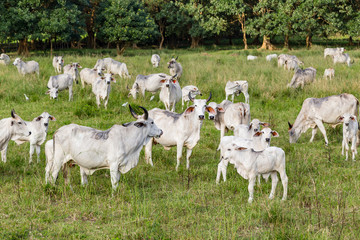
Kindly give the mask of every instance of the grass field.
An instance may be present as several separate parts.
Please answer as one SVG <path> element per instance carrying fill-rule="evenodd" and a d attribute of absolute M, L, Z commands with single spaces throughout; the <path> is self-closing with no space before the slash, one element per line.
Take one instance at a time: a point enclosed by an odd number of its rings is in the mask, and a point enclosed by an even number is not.
<path fill-rule="evenodd" d="M 115 51 L 58 52 L 64 56 L 65 64 L 77 61 L 84 67 L 93 67 L 97 59 L 109 56 L 127 64 L 132 79 L 116 78 L 117 82 L 112 87 L 108 109 L 97 109 L 90 85 L 83 89 L 80 84 L 74 86 L 74 102 L 68 102 L 68 91 L 60 92 L 59 100 L 51 100 L 45 94 L 47 81 L 54 72 L 50 57 L 39 53 L 27 58 L 38 61 L 40 65 L 40 77 L 32 76 L 21 77 L 14 66 L 0 66 L 0 98 L 2 103 L 0 118 L 10 117 L 12 107 L 25 120 L 31 120 L 45 111 L 56 117 L 57 122 L 51 122 L 47 139 L 51 139 L 55 130 L 66 124 L 75 123 L 104 130 L 113 125 L 133 121 L 127 107 L 120 106 L 126 102 L 148 108 L 163 107 L 157 96 L 150 102 L 150 94 L 135 100 L 127 98 L 126 85 L 131 86 L 137 74 L 147 74 L 159 72 L 168 73 L 166 62 L 174 55 L 178 55 L 184 71 L 180 84 L 184 86 L 192 84 L 198 86 L 206 98 L 211 90 L 213 97 L 212 101 L 221 102 L 225 97 L 224 87 L 228 80 L 247 80 L 249 84 L 251 116 L 270 123 L 272 128 L 279 133 L 281 137 L 272 139 L 272 145 L 283 148 L 286 153 L 287 174 L 289 178 L 288 201 L 281 202 L 282 185 L 278 184 L 275 200 L 267 199 L 272 183 L 263 181 L 260 187 L 255 187 L 254 203 L 248 205 L 248 181 L 240 177 L 232 166 L 228 166 L 228 181 L 216 185 L 215 180 L 219 155 L 216 151 L 221 135 L 210 120 L 204 120 L 200 141 L 194 149 L 190 162 L 190 171 L 186 171 L 186 163 L 184 155 L 178 172 L 175 171 L 176 159 L 176 147 L 167 152 L 157 144 L 153 149 L 154 168 L 144 163 L 143 150 L 140 156 L 139 165 L 126 174 L 121 176 L 118 189 L 112 196 L 109 170 L 99 170 L 89 177 L 89 186 L 81 187 L 78 166 L 71 170 L 71 188 L 65 184 L 61 173 L 55 186 L 45 185 L 45 158 L 43 146 L 40 163 L 28 164 L 29 143 L 18 146 L 13 142 L 8 145 L 8 163 L 0 163 L 0 239 L 153 239 L 235 239 L 244 238 L 267 239 L 357 239 L 360 235 L 360 161 L 345 161 L 341 153 L 342 127 L 333 129 L 326 125 L 330 145 L 326 147 L 319 131 L 313 143 L 309 143 L 311 130 L 302 135 L 296 144 L 289 144 L 287 121 L 294 122 L 304 100 L 309 97 L 321 97 L 348 92 L 360 98 L 359 65 L 360 50 L 347 51 L 355 62 L 350 68 L 345 65 L 335 65 L 335 78 L 331 81 L 322 78 L 324 68 L 333 67 L 332 60 L 323 58 L 323 47 L 314 46 L 312 50 L 301 49 L 286 52 L 297 56 L 305 63 L 305 67 L 311 66 L 317 69 L 317 81 L 301 90 L 292 90 L 285 88 L 294 73 L 277 67 L 276 61 L 266 62 L 265 57 L 269 52 L 236 50 L 210 51 L 170 50 L 156 51 L 162 58 L 159 69 L 153 69 L 150 62 L 151 55 L 156 50 L 128 50 L 123 57 L 116 57 Z M 259 59 L 253 62 L 246 61 L 247 54 L 258 55 Z M 24 92 L 29 97 L 30 101 L 25 101 Z M 245 101 L 242 95 L 235 100 Z M 10 55 L 13 61 L 16 55 Z M 181 103 L 176 107 L 181 110 Z"/>

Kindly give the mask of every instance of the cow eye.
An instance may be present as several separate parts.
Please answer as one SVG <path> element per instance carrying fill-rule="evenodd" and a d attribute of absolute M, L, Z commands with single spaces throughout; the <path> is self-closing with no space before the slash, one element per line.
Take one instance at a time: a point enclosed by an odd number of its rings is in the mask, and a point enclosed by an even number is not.
<path fill-rule="evenodd" d="M 151 124 L 154 124 L 154 122 L 151 122 Z"/>
<path fill-rule="evenodd" d="M 22 124 L 22 122 L 18 122 L 18 124 Z"/>

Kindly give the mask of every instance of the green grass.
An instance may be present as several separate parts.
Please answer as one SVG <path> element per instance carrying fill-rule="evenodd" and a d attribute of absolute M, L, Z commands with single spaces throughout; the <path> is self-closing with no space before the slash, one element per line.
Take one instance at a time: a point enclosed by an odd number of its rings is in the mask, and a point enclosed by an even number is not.
<path fill-rule="evenodd" d="M 65 184 L 61 173 L 55 186 L 45 185 L 45 158 L 42 146 L 41 163 L 28 164 L 29 143 L 18 146 L 13 142 L 8 145 L 8 163 L 0 163 L 0 239 L 30 238 L 35 239 L 81 239 L 236 239 L 243 238 L 276 239 L 356 239 L 360 234 L 360 173 L 359 162 L 345 161 L 341 153 L 342 132 L 340 127 L 333 129 L 326 125 L 330 146 L 325 148 L 323 136 L 319 132 L 313 143 L 309 143 L 311 130 L 301 136 L 298 143 L 290 145 L 288 141 L 287 120 L 293 123 L 301 107 L 303 100 L 309 97 L 321 97 L 348 92 L 360 98 L 359 70 L 360 50 L 347 51 L 356 62 L 350 68 L 345 65 L 333 65 L 330 59 L 323 59 L 323 47 L 314 46 L 312 51 L 303 49 L 286 52 L 297 56 L 305 62 L 305 67 L 311 66 L 317 68 L 317 81 L 301 90 L 292 90 L 285 88 L 293 73 L 277 67 L 276 62 L 266 63 L 265 56 L 270 53 L 251 49 L 246 51 L 234 49 L 221 51 L 181 50 L 128 50 L 123 57 L 116 57 L 114 50 L 107 50 L 76 52 L 70 51 L 58 52 L 64 56 L 66 63 L 77 61 L 84 67 L 92 67 L 98 58 L 109 56 L 126 63 L 132 78 L 128 80 L 116 77 L 117 83 L 113 84 L 108 109 L 97 109 L 90 85 L 81 90 L 81 85 L 74 85 L 74 102 L 68 102 L 68 91 L 61 92 L 57 101 L 51 100 L 45 94 L 47 81 L 54 72 L 50 57 L 38 53 L 28 58 L 40 62 L 40 77 L 32 76 L 21 77 L 14 66 L 0 66 L 0 97 L 2 105 L 0 112 L 0 118 L 9 117 L 12 107 L 24 120 L 30 120 L 46 111 L 56 117 L 57 121 L 50 123 L 48 139 L 52 137 L 55 130 L 66 124 L 75 123 L 105 130 L 113 125 L 133 121 L 127 107 L 120 106 L 126 102 L 148 108 L 164 107 L 157 97 L 149 103 L 150 94 L 135 100 L 127 98 L 126 85 L 131 86 L 137 74 L 148 74 L 158 72 L 168 73 L 166 62 L 174 55 L 178 55 L 184 70 L 180 85 L 197 85 L 206 97 L 212 91 L 213 101 L 220 102 L 225 98 L 224 87 L 228 80 L 248 80 L 252 116 L 271 123 L 273 129 L 279 132 L 280 137 L 272 139 L 272 145 L 283 148 L 286 153 L 287 173 L 289 179 L 288 200 L 281 203 L 282 185 L 278 185 L 275 200 L 269 200 L 270 182 L 255 187 L 254 203 L 248 204 L 247 180 L 241 178 L 232 166 L 228 166 L 228 182 L 216 185 L 215 180 L 219 155 L 215 150 L 219 144 L 220 133 L 209 120 L 205 120 L 201 132 L 201 138 L 190 159 L 191 171 L 187 171 L 184 155 L 178 172 L 175 171 L 176 159 L 176 147 L 167 152 L 159 145 L 153 147 L 154 168 L 146 165 L 142 151 L 138 166 L 121 177 L 118 189 L 112 197 L 109 170 L 99 170 L 89 177 L 89 186 L 81 187 L 78 166 L 71 170 L 71 188 Z M 159 69 L 153 69 L 150 63 L 151 53 L 159 53 L 162 58 Z M 335 67 L 335 79 L 328 81 L 322 78 L 324 68 Z M 261 57 L 255 62 L 245 61 L 248 53 Z M 242 95 L 235 100 L 245 101 Z M 31 100 L 25 101 L 24 92 Z M 176 106 L 181 109 L 181 103 Z"/>

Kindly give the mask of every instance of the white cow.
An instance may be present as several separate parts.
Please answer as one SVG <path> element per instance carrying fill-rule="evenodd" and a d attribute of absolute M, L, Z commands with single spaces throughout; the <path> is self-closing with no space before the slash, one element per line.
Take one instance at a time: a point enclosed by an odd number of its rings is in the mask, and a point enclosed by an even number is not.
<path fill-rule="evenodd" d="M 137 165 L 142 147 L 153 137 L 160 137 L 162 134 L 162 130 L 158 128 L 152 119 L 148 117 L 148 113 L 146 109 L 141 107 L 144 111 L 144 115 L 139 117 L 132 109 L 129 104 L 130 111 L 137 121 L 121 125 L 113 125 L 110 129 L 103 131 L 75 124 L 65 125 L 56 131 L 53 138 L 53 152 L 46 148 L 46 153 L 47 161 L 45 179 L 47 183 L 50 179 L 54 185 L 62 167 L 71 161 L 80 166 L 82 184 L 87 184 L 87 176 L 100 169 L 110 169 L 112 189 L 115 190 L 118 186 L 118 182 L 120 178 L 120 174 L 124 174 Z M 51 145 L 47 142 L 46 146 Z"/>
<path fill-rule="evenodd" d="M 338 52 L 333 55 L 333 60 L 334 64 L 339 63 L 345 63 L 350 67 L 351 64 L 351 60 L 349 54 L 345 53 L 340 53 Z"/>
<path fill-rule="evenodd" d="M 105 68 L 109 74 L 110 73 L 111 73 L 115 75 L 117 74 L 122 78 L 129 78 L 131 77 L 129 74 L 126 64 L 112 59 L 113 58 L 103 58 L 105 59 L 101 59 L 97 60 L 97 62 L 94 67 L 94 69 L 99 69 Z"/>
<path fill-rule="evenodd" d="M 153 66 L 154 67 L 158 68 L 157 67 L 159 66 L 161 58 L 160 57 L 158 54 L 153 54 L 151 58 L 151 62 Z"/>
<path fill-rule="evenodd" d="M 278 57 L 278 67 L 283 66 L 287 60 L 292 60 L 296 61 L 298 66 L 303 65 L 303 62 L 298 59 L 295 55 L 281 54 Z"/>
<path fill-rule="evenodd" d="M 186 102 L 188 108 L 188 103 L 190 100 L 188 96 L 190 92 L 190 94 L 192 98 L 196 98 L 197 95 L 203 96 L 202 95 L 200 91 L 196 86 L 192 85 L 189 85 L 182 88 L 182 107 L 184 106 L 184 102 Z"/>
<path fill-rule="evenodd" d="M 301 69 L 297 69 L 295 72 L 293 77 L 291 81 L 288 85 L 288 87 L 294 88 L 298 88 L 300 85 L 302 89 L 306 83 L 307 84 L 314 82 L 316 77 L 316 69 L 311 67 L 310 67 L 303 70 Z"/>
<path fill-rule="evenodd" d="M 312 136 L 309 142 L 312 142 L 314 138 L 318 127 L 323 135 L 325 139 L 325 144 L 328 145 L 328 141 L 323 123 L 327 123 L 332 125 L 334 127 L 339 124 L 338 118 L 346 113 L 350 113 L 356 116 L 358 115 L 359 102 L 358 99 L 351 94 L 343 93 L 344 94 L 337 95 L 321 98 L 308 98 L 304 100 L 302 107 L 293 125 L 289 123 L 289 139 L 290 143 L 296 143 L 301 134 L 306 132 L 310 128 L 312 128 Z"/>
<path fill-rule="evenodd" d="M 273 59 L 277 59 L 277 56 L 279 55 L 275 54 L 271 54 L 266 56 L 266 61 L 270 61 L 269 62 Z"/>
<path fill-rule="evenodd" d="M 67 74 L 65 73 L 72 75 L 74 79 L 76 82 L 77 83 L 78 83 L 79 77 L 79 71 L 78 69 L 83 67 L 77 62 L 73 62 L 75 63 L 68 64 L 64 66 L 64 74 Z"/>
<path fill-rule="evenodd" d="M 330 80 L 334 77 L 335 73 L 335 70 L 332 68 L 328 68 L 330 69 L 325 69 L 324 74 L 324 78 L 325 78 L 327 79 L 329 76 Z"/>
<path fill-rule="evenodd" d="M 333 56 L 337 53 L 342 53 L 346 50 L 343 48 L 325 48 L 324 51 L 324 58 L 326 58 L 328 56 Z"/>
<path fill-rule="evenodd" d="M 248 54 L 247 59 L 248 61 L 252 61 L 257 59 L 258 57 L 257 56 L 249 55 Z"/>
<path fill-rule="evenodd" d="M 38 164 L 40 160 L 40 148 L 43 143 L 46 139 L 48 128 L 49 121 L 56 121 L 55 117 L 51 116 L 48 112 L 43 112 L 41 115 L 35 118 L 31 121 L 25 121 L 28 127 L 32 134 L 29 136 L 24 136 L 17 139 L 14 141 L 18 144 L 21 144 L 26 142 L 30 142 L 30 154 L 29 163 L 33 162 L 32 161 L 32 156 L 36 148 L 37 160 Z"/>
<path fill-rule="evenodd" d="M 288 59 L 290 60 L 285 60 L 284 69 L 287 70 L 297 70 L 299 68 L 298 63 L 297 61 L 293 59 Z"/>
<path fill-rule="evenodd" d="M 339 121 L 344 123 L 343 124 L 343 132 L 342 151 L 342 155 L 344 155 L 344 148 L 346 152 L 346 159 L 344 160 L 348 160 L 348 153 L 349 147 L 348 142 L 352 142 L 351 148 L 352 156 L 353 161 L 355 161 L 355 155 L 357 154 L 357 150 L 358 132 L 358 123 L 357 119 L 355 115 L 348 113 L 346 113 L 339 117 Z"/>
<path fill-rule="evenodd" d="M 237 96 L 241 93 L 243 93 L 245 98 L 245 103 L 249 104 L 248 84 L 248 82 L 244 80 L 240 80 L 238 81 L 232 81 L 234 82 L 229 81 L 227 82 L 225 87 L 226 99 L 226 101 L 231 94 L 232 98 L 232 102 L 234 102 L 234 98 L 235 94 Z"/>
<path fill-rule="evenodd" d="M 10 57 L 7 55 L 3 53 L 0 55 L 0 64 L 3 65 L 9 65 L 11 62 Z"/>
<path fill-rule="evenodd" d="M 272 186 L 270 194 L 268 199 L 273 199 L 274 197 L 277 184 L 278 180 L 277 172 L 279 173 L 283 186 L 283 195 L 282 200 L 286 200 L 287 196 L 288 178 L 286 174 L 285 161 L 285 152 L 281 148 L 275 147 L 271 147 L 267 148 L 262 151 L 255 151 L 254 149 L 236 145 L 237 144 L 233 144 L 233 146 L 228 148 L 224 153 L 223 158 L 233 164 L 237 170 L 237 171 L 244 179 L 248 179 L 249 181 L 248 189 L 249 193 L 249 197 L 248 201 L 250 204 L 253 200 L 255 182 L 258 175 L 262 175 L 264 179 L 268 179 L 271 174 L 272 182 Z"/>
<path fill-rule="evenodd" d="M 139 92 L 144 96 L 145 96 L 145 91 L 150 92 L 154 94 L 162 88 L 163 82 L 167 80 L 168 79 L 172 79 L 172 76 L 163 73 L 159 73 L 157 74 L 151 74 L 146 76 L 144 75 L 139 74 L 136 78 L 136 79 L 128 95 L 128 97 L 133 96 L 134 99 L 136 99 Z"/>
<path fill-rule="evenodd" d="M 165 107 L 166 110 L 170 111 L 175 112 L 176 107 L 176 103 L 180 101 L 182 97 L 182 91 L 180 86 L 178 80 L 176 80 L 176 74 L 173 78 L 164 80 L 161 80 L 163 84 L 159 95 L 160 100 L 164 103 Z"/>
<path fill-rule="evenodd" d="M 51 76 L 50 77 L 47 86 L 49 90 L 45 93 L 50 95 L 50 98 L 57 99 L 59 91 L 66 90 L 64 89 L 69 89 L 69 100 L 70 102 L 73 98 L 73 90 L 72 92 L 74 78 L 73 77 L 72 75 L 68 74 L 59 74 L 61 75 Z"/>
<path fill-rule="evenodd" d="M 112 74 L 107 73 L 102 77 L 100 77 L 93 83 L 92 88 L 92 92 L 95 94 L 96 98 L 96 102 L 99 109 L 100 107 L 100 100 L 101 98 L 104 102 L 104 106 L 106 110 L 107 109 L 108 99 L 109 101 L 109 96 L 111 89 L 111 82 L 116 82 L 116 81 L 112 76 Z"/>
<path fill-rule="evenodd" d="M 55 70 L 55 73 L 57 73 L 61 74 L 63 70 L 64 64 L 63 56 L 54 56 L 53 59 L 52 64 Z"/>
<path fill-rule="evenodd" d="M 189 96 L 190 100 L 195 104 L 186 109 L 183 113 L 179 114 L 156 108 L 149 111 L 149 116 L 153 118 L 155 123 L 162 129 L 164 134 L 158 139 L 150 140 L 145 147 L 145 156 L 146 162 L 153 166 L 152 157 L 152 147 L 153 143 L 159 143 L 167 150 L 174 146 L 177 146 L 177 159 L 176 172 L 180 164 L 180 160 L 182 156 L 183 147 L 187 148 L 186 158 L 187 162 L 186 166 L 188 170 L 190 166 L 190 157 L 193 149 L 200 139 L 200 130 L 204 119 L 205 111 L 214 113 L 214 109 L 207 105 L 207 103 L 211 98 L 211 92 L 210 96 L 207 100 L 203 99 L 193 99 Z"/>
<path fill-rule="evenodd" d="M 4 162 L 8 161 L 6 156 L 8 144 L 10 140 L 16 141 L 18 139 L 22 137 L 26 137 L 31 135 L 31 132 L 28 127 L 25 121 L 24 121 L 16 114 L 14 110 L 12 110 L 11 113 L 11 117 L 9 118 L 5 118 L 0 120 L 0 148 L 2 161 Z"/>
<path fill-rule="evenodd" d="M 180 63 L 178 62 L 177 61 L 178 57 L 174 58 L 173 58 L 166 64 L 168 64 L 169 72 L 170 70 L 170 75 L 172 76 L 176 75 L 178 80 L 181 78 L 183 71 L 183 69 Z"/>
<path fill-rule="evenodd" d="M 85 84 L 91 85 L 92 86 L 97 80 L 97 79 L 103 75 L 102 70 L 104 70 L 99 67 L 100 68 L 96 69 L 84 68 L 84 69 L 80 71 L 80 78 L 82 86 L 83 89 L 85 86 Z"/>
<path fill-rule="evenodd" d="M 27 74 L 36 73 L 39 77 L 39 64 L 35 61 L 31 61 L 25 62 L 20 59 L 21 58 L 16 58 L 14 62 L 13 61 L 13 65 L 17 67 L 19 73 L 24 76 Z"/>

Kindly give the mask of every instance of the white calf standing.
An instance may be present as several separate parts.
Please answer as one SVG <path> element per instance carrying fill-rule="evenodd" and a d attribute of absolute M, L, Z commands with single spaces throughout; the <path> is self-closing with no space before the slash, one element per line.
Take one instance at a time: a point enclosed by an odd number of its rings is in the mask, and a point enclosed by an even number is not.
<path fill-rule="evenodd" d="M 156 67 L 156 69 L 159 65 L 161 59 L 159 55 L 157 54 L 153 54 L 151 58 L 151 62 L 153 66 L 154 67 Z"/>
<path fill-rule="evenodd" d="M 11 61 L 9 56 L 3 53 L 0 55 L 0 64 L 3 65 L 9 65 Z"/>
<path fill-rule="evenodd" d="M 109 96 L 111 89 L 111 81 L 116 82 L 116 81 L 112 76 L 112 74 L 106 73 L 103 77 L 99 77 L 96 82 L 93 83 L 92 87 L 92 91 L 96 96 L 96 102 L 99 109 L 100 107 L 100 99 L 104 100 L 104 105 L 105 109 L 107 108 L 108 100 L 109 100 Z"/>
<path fill-rule="evenodd" d="M 68 74 L 59 74 L 61 75 L 51 76 L 49 79 L 47 86 L 49 90 L 45 93 L 50 95 L 50 98 L 57 99 L 59 91 L 66 90 L 64 89 L 69 89 L 69 100 L 70 102 L 73 98 L 73 94 L 72 90 L 73 84 L 74 79 L 72 75 Z"/>
<path fill-rule="evenodd" d="M 175 112 L 176 103 L 180 101 L 182 98 L 182 91 L 180 86 L 178 80 L 175 79 L 176 75 L 171 78 L 172 79 L 160 80 L 163 84 L 159 95 L 160 99 L 164 104 L 165 105 L 165 109 L 169 111 Z"/>
<path fill-rule="evenodd" d="M 229 81 L 227 82 L 225 87 L 226 99 L 226 101 L 231 94 L 232 98 L 232 102 L 234 102 L 234 98 L 235 94 L 237 96 L 241 93 L 243 93 L 245 98 L 245 103 L 249 104 L 248 84 L 249 83 L 245 80 L 240 80 L 238 81 L 232 81 L 234 82 Z"/>
<path fill-rule="evenodd" d="M 58 74 L 62 73 L 64 65 L 64 61 L 62 56 L 54 56 L 53 61 L 52 63 L 55 70 L 55 73 L 60 73 Z"/>
<path fill-rule="evenodd" d="M 354 162 L 355 160 L 355 156 L 357 153 L 357 148 L 356 150 L 357 144 L 358 128 L 358 124 L 357 119 L 355 115 L 348 113 L 346 113 L 339 117 L 339 121 L 344 123 L 343 124 L 343 132 L 342 151 L 342 155 L 344 155 L 344 149 L 345 147 L 346 155 L 346 159 L 344 160 L 348 160 L 348 154 L 349 146 L 348 144 L 351 140 L 352 144 L 351 146 L 352 158 Z"/>
<path fill-rule="evenodd" d="M 77 69 L 82 68 L 79 63 L 75 62 L 74 63 L 68 64 L 64 66 L 64 74 L 67 74 L 65 73 L 72 75 L 76 82 L 77 83 L 78 83 L 79 75 L 79 70 Z"/>
<path fill-rule="evenodd" d="M 329 77 L 331 81 L 332 77 L 334 77 L 335 73 L 335 70 L 332 68 L 328 68 L 330 69 L 325 69 L 324 74 L 324 78 L 328 79 L 327 78 Z"/>
<path fill-rule="evenodd" d="M 27 74 L 36 73 L 39 77 L 39 64 L 35 61 L 31 61 L 25 62 L 20 59 L 21 58 L 16 58 L 14 62 L 13 61 L 13 65 L 17 67 L 19 73 L 23 75 L 24 76 Z"/>
<path fill-rule="evenodd" d="M 182 88 L 182 107 L 184 106 L 184 102 L 186 102 L 188 108 L 188 104 L 190 100 L 188 96 L 190 92 L 191 95 L 191 99 L 192 97 L 193 99 L 198 95 L 202 96 L 201 92 L 200 91 L 196 86 L 192 85 L 189 85 Z"/>
<path fill-rule="evenodd" d="M 172 76 L 176 75 L 178 80 L 181 78 L 183 71 L 182 65 L 178 62 L 177 61 L 178 57 L 174 58 L 173 58 L 166 64 L 168 64 L 169 72 L 170 70 L 170 75 Z"/>
<path fill-rule="evenodd" d="M 84 69 L 80 71 L 80 78 L 82 86 L 83 89 L 85 87 L 85 83 L 89 85 L 93 85 L 94 81 L 95 83 L 99 77 L 103 75 L 102 70 L 102 68 L 98 67 L 100 68 L 96 69 L 84 68 Z"/>

